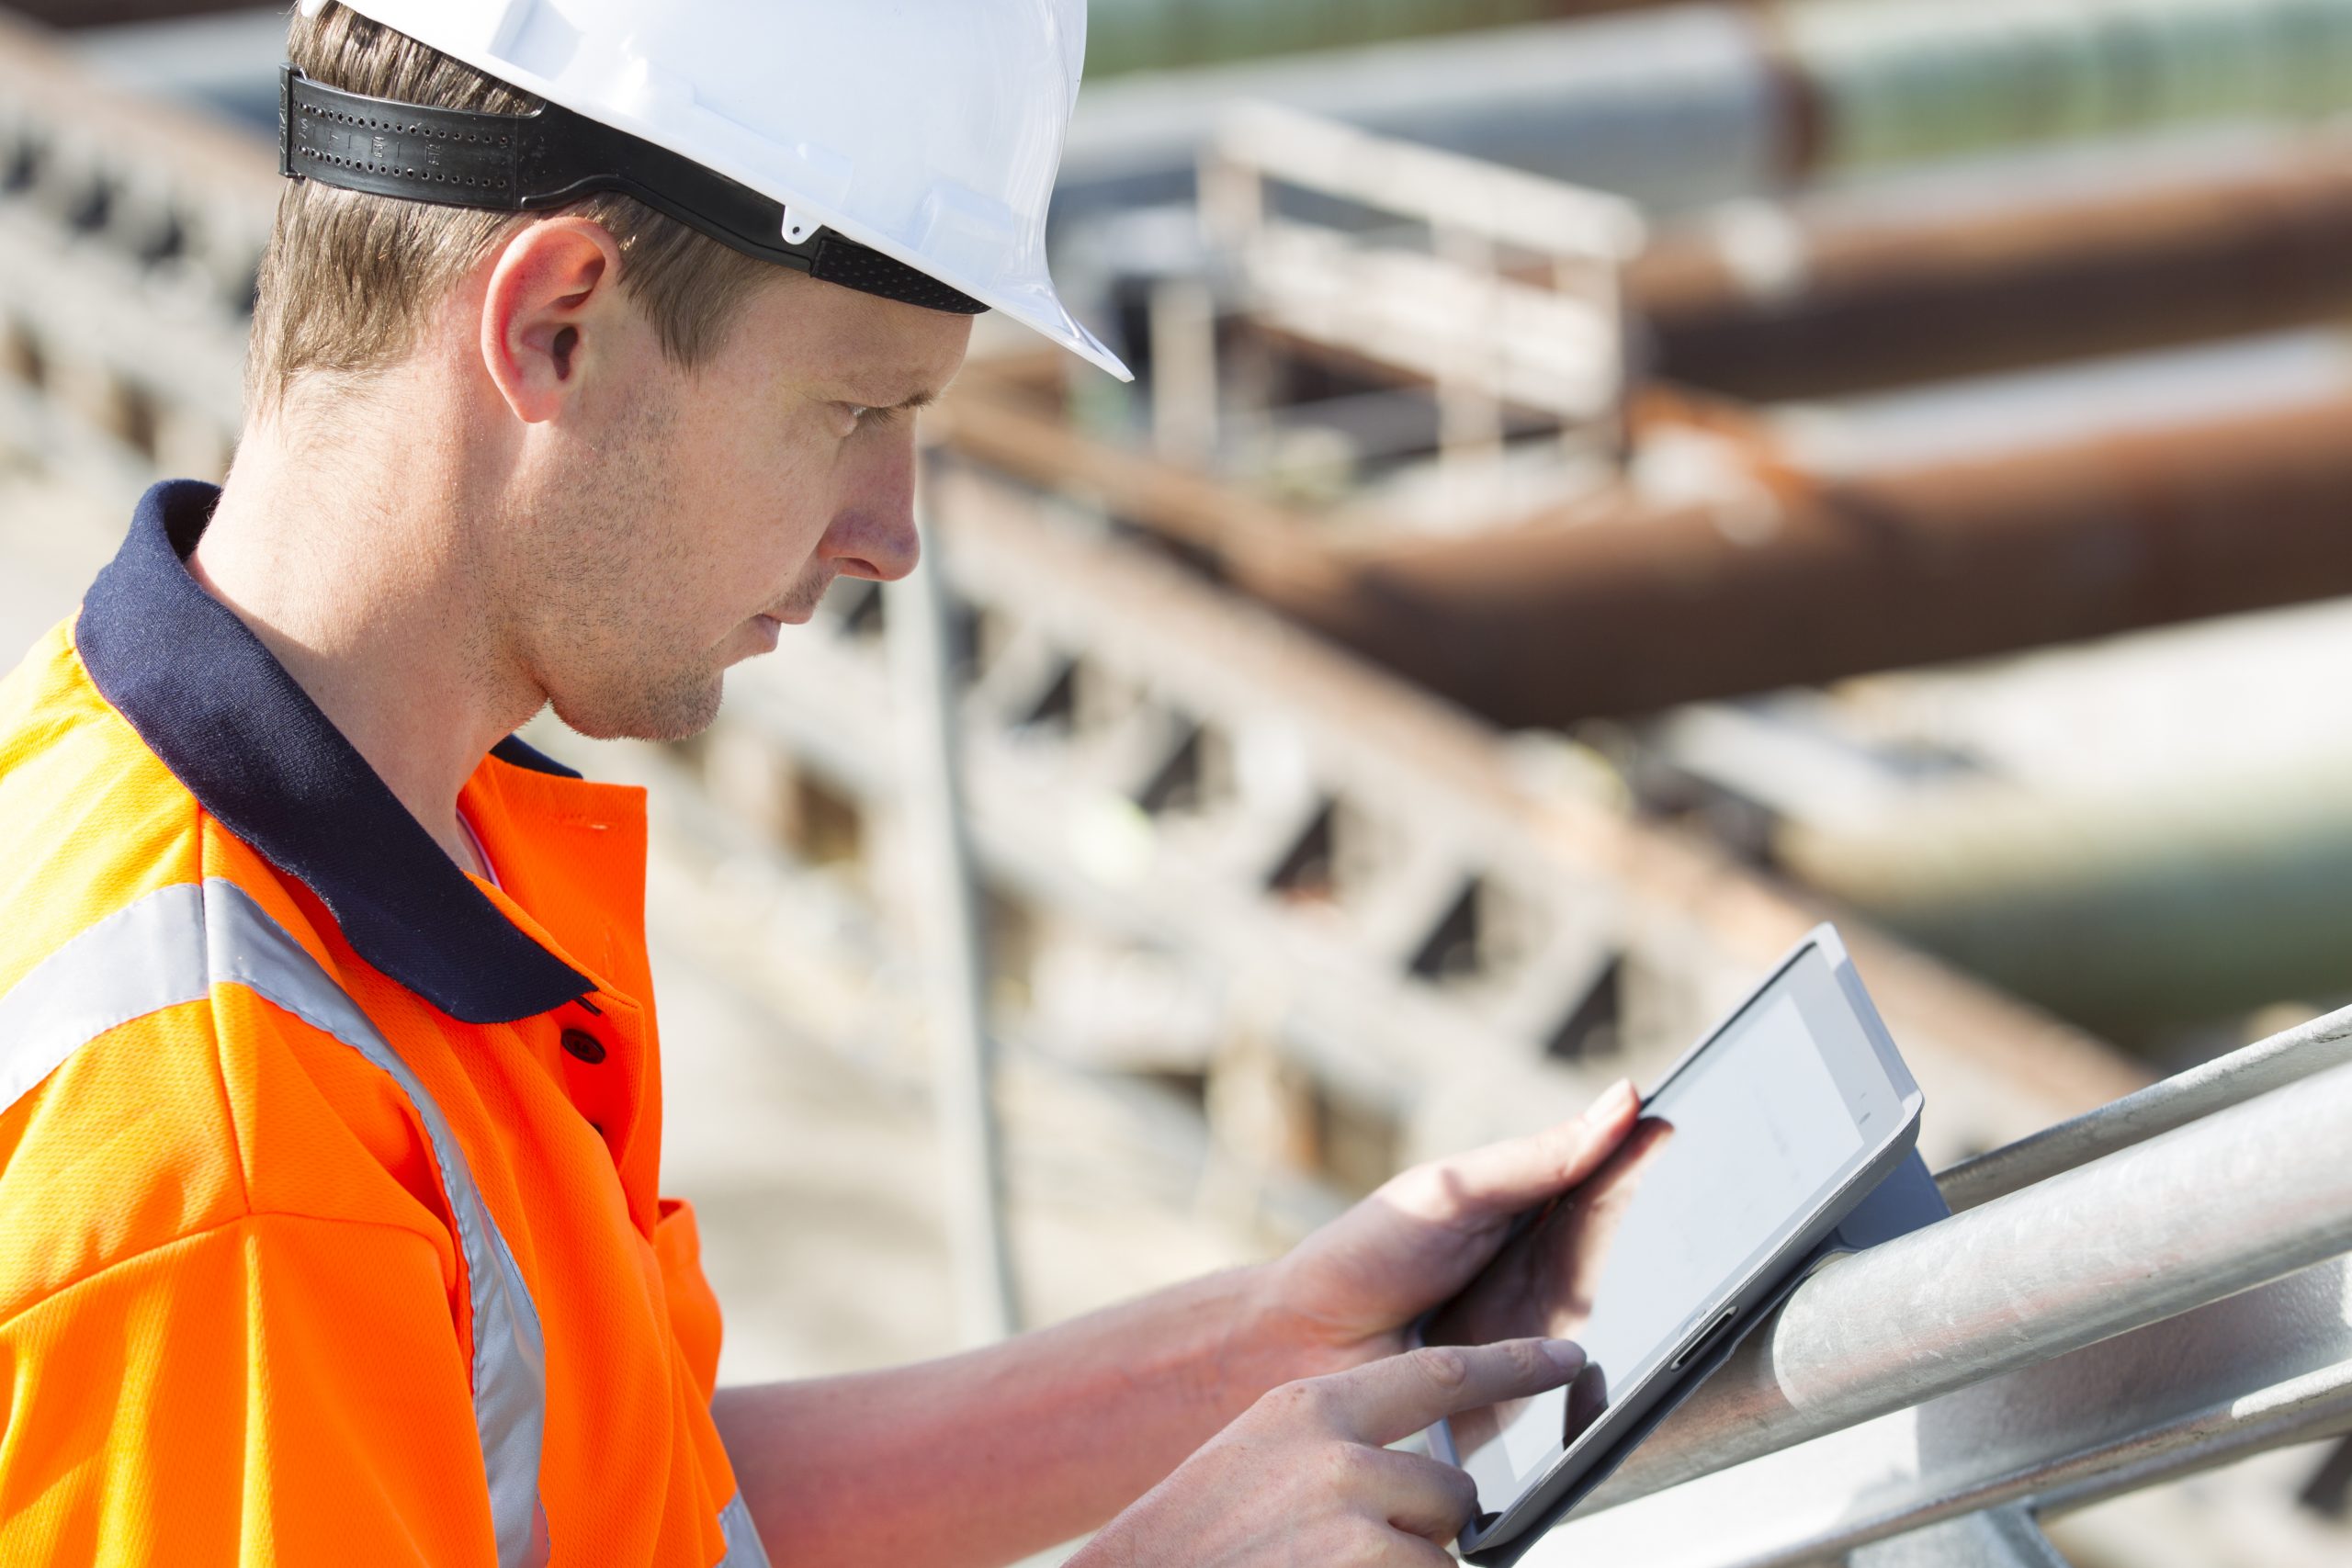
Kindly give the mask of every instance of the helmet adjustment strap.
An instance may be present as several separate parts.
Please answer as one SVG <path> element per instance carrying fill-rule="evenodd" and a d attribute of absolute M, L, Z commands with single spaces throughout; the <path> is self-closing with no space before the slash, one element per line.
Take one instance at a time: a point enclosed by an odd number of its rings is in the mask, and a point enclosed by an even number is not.
<path fill-rule="evenodd" d="M 376 98 L 329 87 L 289 65 L 281 67 L 280 173 L 288 177 L 380 197 L 481 209 L 516 212 L 552 210 L 603 192 L 625 195 L 746 255 L 780 265 L 868 294 L 959 315 L 982 312 L 987 306 L 892 257 L 822 228 L 797 243 L 786 239 L 784 205 L 678 153 L 551 103 L 525 116 L 430 107 Z"/>

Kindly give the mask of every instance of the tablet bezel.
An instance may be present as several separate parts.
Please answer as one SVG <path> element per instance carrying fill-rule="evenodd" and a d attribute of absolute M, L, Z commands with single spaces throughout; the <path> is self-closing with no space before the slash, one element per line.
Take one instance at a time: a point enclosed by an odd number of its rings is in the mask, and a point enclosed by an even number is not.
<path fill-rule="evenodd" d="M 1465 1554 L 1504 1544 L 1543 1518 L 1588 1470 L 1611 1452 L 1617 1440 L 1683 1384 L 1687 1369 L 1702 1359 L 1709 1342 L 1753 1311 L 1811 1257 L 1846 1214 L 1907 1156 L 1915 1144 L 1924 1098 L 1893 1043 L 1834 927 L 1825 924 L 1810 933 L 1667 1071 L 1644 1101 L 1645 1111 L 1684 1078 L 1757 1008 L 1771 1000 L 1808 957 L 1818 953 L 1834 983 L 1833 994 L 1884 1082 L 1856 1085 L 1851 1072 L 1823 1052 L 1824 1064 L 1857 1123 L 1862 1145 L 1817 1198 L 1688 1313 L 1676 1335 L 1660 1337 L 1676 1350 L 1654 1359 L 1646 1372 L 1507 1504 L 1464 1529 L 1457 1545 Z M 1436 1458 L 1458 1464 L 1448 1422 L 1429 1432 Z M 1819 1051 L 1820 1032 L 1815 1015 L 1799 998 L 1798 1008 Z M 1858 1113 L 1867 1108 L 1872 1127 Z"/>

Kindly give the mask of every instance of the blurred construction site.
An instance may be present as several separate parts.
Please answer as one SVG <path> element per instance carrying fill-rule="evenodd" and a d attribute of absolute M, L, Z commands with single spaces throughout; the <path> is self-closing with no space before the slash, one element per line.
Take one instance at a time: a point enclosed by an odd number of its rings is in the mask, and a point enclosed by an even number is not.
<path fill-rule="evenodd" d="M 926 717 L 896 591 L 848 581 L 777 655 L 737 671 L 718 728 L 675 747 L 531 738 L 591 775 L 650 785 L 656 831 L 650 897 L 669 1079 L 668 1185 L 701 1207 L 734 1379 L 813 1374 L 943 1352 L 962 1332 L 933 1093 L 959 942 L 987 1051 L 1012 1315 L 1030 1325 L 1279 1248 L 1408 1162 L 1566 1115 L 1620 1075 L 1651 1079 L 1812 924 L 1835 918 L 1928 1098 L 1924 1150 L 1943 1169 L 2352 1002 L 2352 0 L 1093 0 L 1088 72 L 1057 198 L 1055 270 L 1074 309 L 1139 371 L 1126 388 L 983 317 L 972 363 L 928 422 L 922 512 L 942 564 L 948 702 Z M 74 604 L 153 479 L 221 476 L 232 456 L 254 276 L 273 218 L 283 11 L 198 0 L 20 0 L 0 11 L 0 649 L 8 663 Z M 2081 1568 L 2288 1568 L 2352 1561 L 2352 1445 L 2301 1441 L 2045 1520 Z M 976 933 L 940 914 L 968 863 Z"/>

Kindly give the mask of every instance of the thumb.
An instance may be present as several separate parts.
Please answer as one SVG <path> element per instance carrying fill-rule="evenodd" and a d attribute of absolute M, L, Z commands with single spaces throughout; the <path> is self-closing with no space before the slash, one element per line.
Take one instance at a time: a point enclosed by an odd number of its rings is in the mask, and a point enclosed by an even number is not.
<path fill-rule="evenodd" d="M 1532 1396 L 1564 1385 L 1584 1369 L 1587 1358 L 1581 1348 L 1566 1340 L 1520 1339 L 1482 1346 L 1432 1346 L 1392 1357 L 1337 1375 L 1338 1410 L 1342 1422 L 1358 1440 L 1383 1447 L 1425 1428 L 1448 1416 L 1509 1400 Z"/>
<path fill-rule="evenodd" d="M 1474 1150 L 1408 1174 L 1429 1179 L 1413 1197 L 1416 1208 L 1430 1210 L 1426 1217 L 1446 1219 L 1465 1215 L 1507 1215 L 1533 1207 L 1587 1180 L 1623 1143 L 1638 1120 L 1640 1099 L 1630 1081 L 1622 1081 L 1577 1117 L 1543 1132 Z"/>

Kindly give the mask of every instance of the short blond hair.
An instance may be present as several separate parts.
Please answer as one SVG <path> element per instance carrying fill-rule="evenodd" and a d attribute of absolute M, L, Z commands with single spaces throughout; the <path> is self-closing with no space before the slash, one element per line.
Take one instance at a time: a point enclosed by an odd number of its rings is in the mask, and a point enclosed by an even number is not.
<path fill-rule="evenodd" d="M 526 217 L 365 195 L 297 180 L 284 191 L 258 283 L 248 378 L 248 396 L 257 407 L 275 407 L 306 374 L 361 377 L 395 363 L 413 348 L 428 315 L 465 275 Z M 601 223 L 613 235 L 623 259 L 621 285 L 648 315 L 670 357 L 691 368 L 714 352 L 745 296 L 780 269 L 728 247 L 625 196 L 599 194 L 566 209 Z M 525 115 L 541 107 L 540 99 L 332 2 L 311 18 L 297 14 L 290 26 L 287 59 L 313 80 L 339 89 L 426 107 Z"/>

